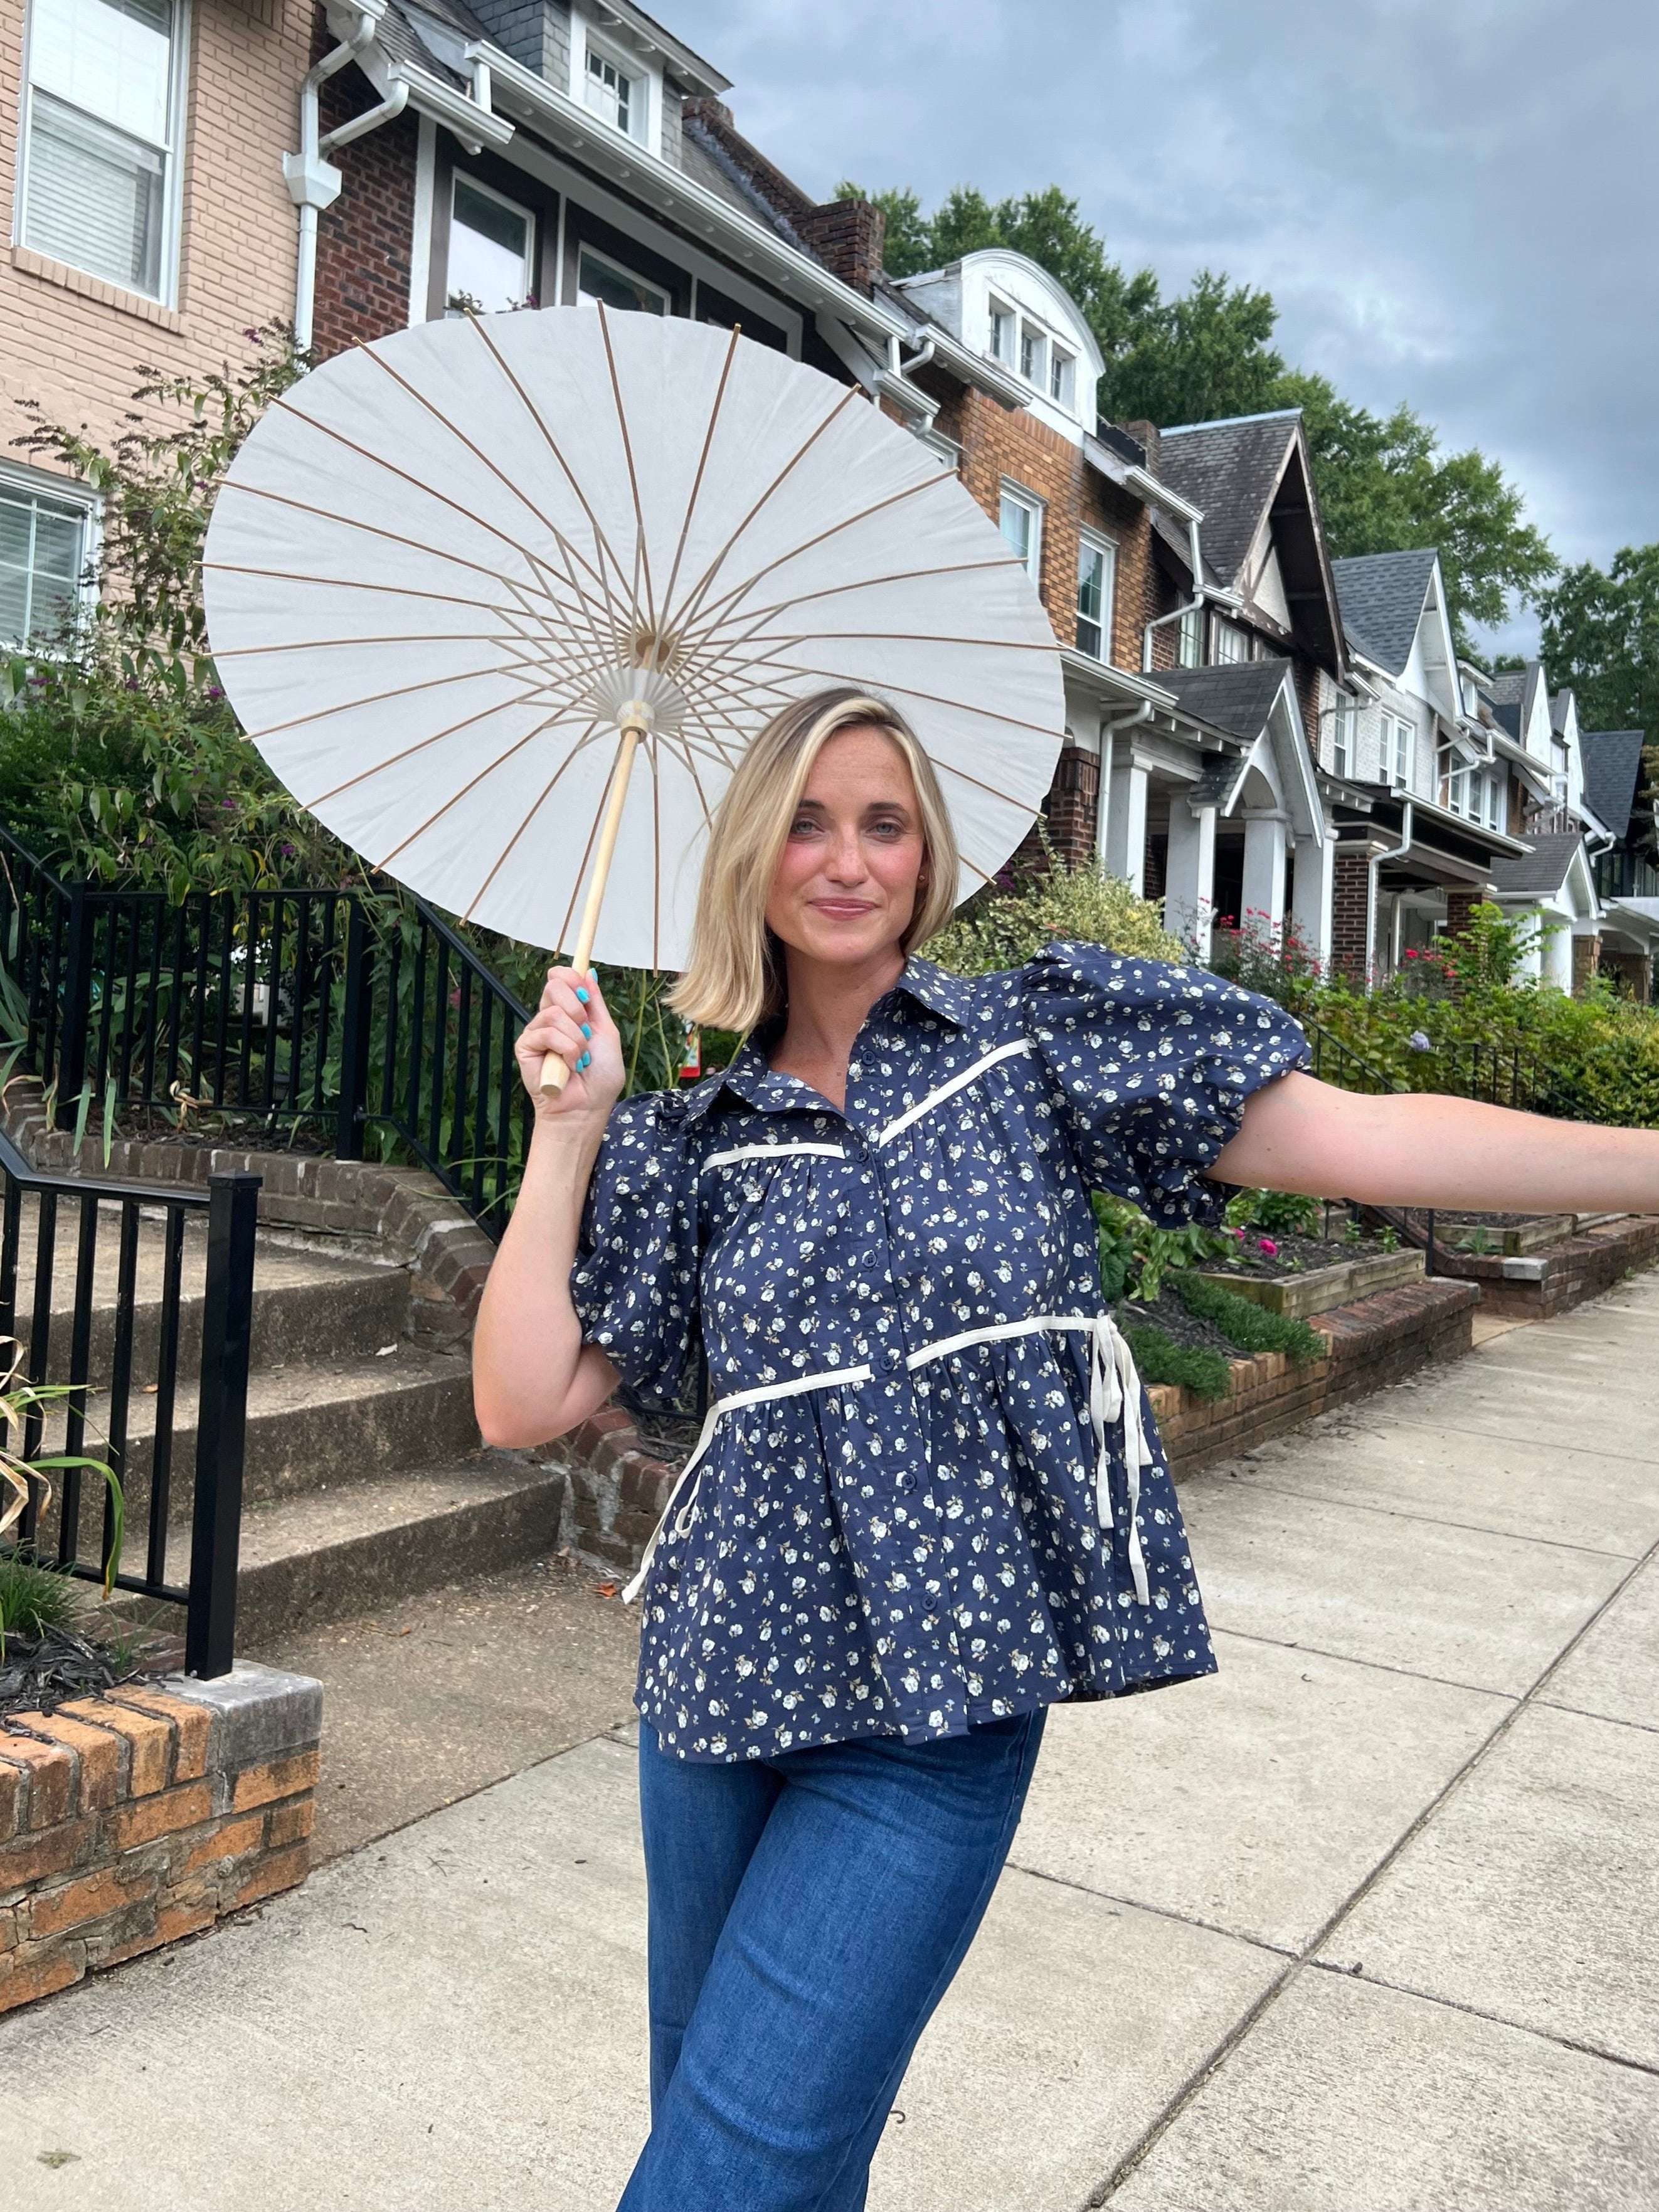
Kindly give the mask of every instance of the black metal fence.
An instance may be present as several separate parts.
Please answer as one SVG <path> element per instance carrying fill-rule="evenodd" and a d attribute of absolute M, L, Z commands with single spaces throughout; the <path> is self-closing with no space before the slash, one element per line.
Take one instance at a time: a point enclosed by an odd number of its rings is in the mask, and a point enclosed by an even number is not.
<path fill-rule="evenodd" d="M 289 889 L 192 894 L 175 903 L 165 893 L 63 884 L 9 833 L 0 829 L 0 957 L 12 988 L 6 1012 L 26 1067 L 42 1079 L 59 1126 L 93 1125 L 124 1109 L 149 1108 L 176 1118 L 209 1109 L 284 1124 L 309 1120 L 338 1158 L 362 1158 L 369 1131 L 381 1127 L 437 1175 L 487 1229 L 499 1235 L 528 1141 L 532 1109 L 516 1071 L 513 1041 L 531 1015 L 451 926 L 416 898 L 338 889 Z"/>
<path fill-rule="evenodd" d="M 1409 1079 L 1382 1068 L 1320 1024 L 1304 1018 L 1301 1023 L 1311 1047 L 1310 1072 L 1334 1086 L 1374 1095 L 1419 1091 L 1458 1096 L 1528 1111 L 1550 1111 L 1547 1071 L 1533 1054 L 1520 1049 L 1473 1042 L 1443 1045 L 1413 1054 Z"/>
<path fill-rule="evenodd" d="M 226 1674 L 233 1662 L 258 1176 L 214 1176 L 206 1192 L 37 1171 L 0 1131 L 0 1332 L 11 1382 L 61 1387 L 61 1397 L 25 1404 L 7 1442 L 29 1495 L 9 1540 L 79 1577 L 186 1608 L 185 1667 L 204 1677 Z M 108 1467 L 117 1490 L 85 1468 L 46 1468 L 46 1460 L 85 1457 Z M 88 1486 L 95 1482 L 103 1504 L 96 1529 L 87 1526 Z M 193 1443 L 185 1405 L 192 1375 L 197 1382 Z M 118 1528 L 125 1522 L 120 1561 L 113 1561 Z"/>

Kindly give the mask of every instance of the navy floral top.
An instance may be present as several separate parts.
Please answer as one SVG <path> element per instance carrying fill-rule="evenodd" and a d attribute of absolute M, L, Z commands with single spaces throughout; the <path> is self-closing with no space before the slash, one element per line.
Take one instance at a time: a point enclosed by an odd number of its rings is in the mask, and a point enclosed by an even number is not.
<path fill-rule="evenodd" d="M 588 1202 L 571 1291 L 584 1328 L 645 1404 L 673 1403 L 700 1326 L 715 1407 L 647 1564 L 637 1705 L 667 1751 L 722 1762 L 872 1735 L 926 1741 L 1061 1699 L 1105 1698 L 1213 1671 L 1214 1662 L 1171 1479 L 1127 1351 L 1103 1313 L 1090 1190 L 1117 1193 L 1165 1226 L 1218 1218 L 1226 1193 L 1200 1178 L 1238 1128 L 1248 1096 L 1306 1059 L 1301 1030 L 1278 1006 L 1204 972 L 1061 943 L 1018 970 L 966 981 L 916 957 L 868 1016 L 849 1062 L 845 1112 L 768 1064 L 762 1039 L 692 1091 L 631 1097 L 612 1113 Z"/>

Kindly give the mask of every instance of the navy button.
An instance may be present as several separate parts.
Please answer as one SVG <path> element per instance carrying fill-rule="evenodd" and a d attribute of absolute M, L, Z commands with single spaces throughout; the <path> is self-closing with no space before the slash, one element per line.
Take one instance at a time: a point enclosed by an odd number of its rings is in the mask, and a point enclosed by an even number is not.
<path fill-rule="evenodd" d="M 880 1353 L 878 1363 L 880 1371 L 890 1374 L 896 1372 L 903 1364 L 903 1355 L 897 1350 L 890 1348 Z"/>
<path fill-rule="evenodd" d="M 907 1472 L 898 1474 L 896 1486 L 898 1491 L 903 1493 L 913 1492 L 916 1486 L 916 1477 L 912 1474 Z"/>

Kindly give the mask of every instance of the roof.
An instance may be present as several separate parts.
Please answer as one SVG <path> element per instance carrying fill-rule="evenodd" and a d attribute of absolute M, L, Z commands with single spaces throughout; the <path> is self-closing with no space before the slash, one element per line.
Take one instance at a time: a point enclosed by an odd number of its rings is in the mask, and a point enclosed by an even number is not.
<path fill-rule="evenodd" d="M 1437 558 L 1434 549 L 1420 549 L 1339 559 L 1331 563 L 1346 636 L 1356 649 L 1391 676 L 1400 676 L 1409 659 Z"/>
<path fill-rule="evenodd" d="M 1537 664 L 1528 664 L 1522 669 L 1502 671 L 1488 679 L 1483 687 L 1494 705 L 1510 705 L 1518 707 L 1524 702 L 1530 671 Z"/>
<path fill-rule="evenodd" d="M 1287 659 L 1274 659 L 1158 672 L 1157 682 L 1174 696 L 1183 712 L 1210 726 L 1249 743 L 1261 734 L 1274 701 L 1291 669 Z"/>
<path fill-rule="evenodd" d="M 1161 480 L 1203 510 L 1203 545 L 1206 562 L 1224 586 L 1232 587 L 1243 568 L 1267 510 L 1277 491 L 1297 434 L 1299 410 L 1162 431 L 1157 472 Z"/>
<path fill-rule="evenodd" d="M 1518 744 L 1522 741 L 1522 708 L 1518 701 L 1494 702 L 1493 711 L 1496 722 Z"/>
<path fill-rule="evenodd" d="M 1591 811 L 1615 837 L 1622 840 L 1628 832 L 1640 776 L 1644 736 L 1644 731 L 1580 732 L 1580 745 L 1585 796 Z"/>
<path fill-rule="evenodd" d="M 1582 838 L 1577 831 L 1532 834 L 1527 841 L 1535 848 L 1528 855 L 1494 860 L 1490 874 L 1494 889 L 1501 896 L 1510 898 L 1544 898 L 1556 894 L 1565 882 L 1574 858 L 1582 848 Z"/>

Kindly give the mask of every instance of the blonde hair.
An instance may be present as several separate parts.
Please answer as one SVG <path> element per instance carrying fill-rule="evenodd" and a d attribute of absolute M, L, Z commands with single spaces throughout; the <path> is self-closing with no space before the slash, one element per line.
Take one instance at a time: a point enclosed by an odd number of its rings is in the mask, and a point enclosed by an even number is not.
<path fill-rule="evenodd" d="M 959 863 L 953 827 L 933 766 L 912 728 L 892 706 L 849 686 L 817 691 L 785 708 L 768 723 L 745 750 L 714 815 L 702 870 L 688 965 L 668 994 L 669 1005 L 689 1021 L 743 1033 L 783 1007 L 785 982 L 781 945 L 765 924 L 765 909 L 790 826 L 816 758 L 830 738 L 848 727 L 871 726 L 884 733 L 903 755 L 915 784 L 924 838 L 925 884 L 901 944 L 905 953 L 935 933 L 955 908 Z"/>

